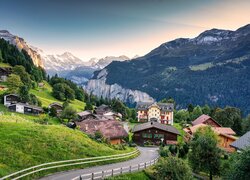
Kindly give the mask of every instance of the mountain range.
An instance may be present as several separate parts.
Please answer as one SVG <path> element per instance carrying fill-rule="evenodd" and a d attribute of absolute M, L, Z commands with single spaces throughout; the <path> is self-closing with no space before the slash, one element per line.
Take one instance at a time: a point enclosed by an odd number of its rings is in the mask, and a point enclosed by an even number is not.
<path fill-rule="evenodd" d="M 90 93 L 100 96 L 110 98 L 117 97 L 130 104 L 140 101 L 146 101 L 159 100 L 171 97 L 175 99 L 179 108 L 185 108 L 189 103 L 201 105 L 208 104 L 214 106 L 224 106 L 229 105 L 239 107 L 245 112 L 250 112 L 250 24 L 240 28 L 235 31 L 216 29 L 207 30 L 194 38 L 181 38 L 168 42 L 162 44 L 144 56 L 139 58 L 135 61 L 113 62 L 100 71 L 95 72 L 94 77 L 90 80 L 85 88 Z"/>
<path fill-rule="evenodd" d="M 88 80 L 93 76 L 94 71 L 102 69 L 113 61 L 123 61 L 130 60 L 130 58 L 124 55 L 118 56 L 119 57 L 113 56 L 107 56 L 103 58 L 92 58 L 88 61 L 84 61 L 81 59 L 75 56 L 71 52 L 66 52 L 62 54 L 47 54 L 42 50 L 29 44 L 22 38 L 12 34 L 6 30 L 0 30 L 0 37 L 7 41 L 11 44 L 16 46 L 20 51 L 24 49 L 31 57 L 33 61 L 34 65 L 44 68 L 49 75 L 53 75 L 57 74 L 62 77 L 70 79 L 79 85 L 85 85 Z M 133 58 L 138 57 L 137 55 Z"/>

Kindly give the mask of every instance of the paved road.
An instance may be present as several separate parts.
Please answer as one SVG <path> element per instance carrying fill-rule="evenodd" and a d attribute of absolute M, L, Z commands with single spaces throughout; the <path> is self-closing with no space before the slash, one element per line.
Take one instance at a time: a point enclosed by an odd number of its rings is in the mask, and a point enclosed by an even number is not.
<path fill-rule="evenodd" d="M 135 165 L 140 163 L 144 163 L 154 159 L 157 158 L 158 154 L 158 148 L 154 148 L 150 147 L 151 148 L 143 147 L 139 147 L 138 149 L 140 150 L 141 154 L 137 157 L 131 160 L 130 160 L 123 162 L 106 165 L 92 167 L 78 170 L 72 170 L 70 171 L 53 174 L 40 179 L 41 180 L 70 180 L 78 176 L 78 177 L 83 174 L 87 174 L 92 173 L 109 170 L 112 169 L 130 166 Z"/>

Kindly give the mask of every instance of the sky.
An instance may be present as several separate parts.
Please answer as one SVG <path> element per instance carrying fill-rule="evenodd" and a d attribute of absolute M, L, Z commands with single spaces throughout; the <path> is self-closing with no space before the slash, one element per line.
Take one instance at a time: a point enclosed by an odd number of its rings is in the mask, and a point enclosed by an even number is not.
<path fill-rule="evenodd" d="M 61 54 L 65 52 L 70 52 L 85 61 L 93 57 L 99 58 L 112 55 L 115 56 L 124 55 L 131 57 L 138 55 L 142 56 L 146 54 L 163 43 L 181 37 L 188 38 L 192 38 L 200 34 L 202 31 L 214 28 L 235 30 L 242 26 L 250 23 L 250 0 L 0 0 L 0 30 L 4 29 L 25 39 L 28 44 L 39 48 L 49 54 Z"/>

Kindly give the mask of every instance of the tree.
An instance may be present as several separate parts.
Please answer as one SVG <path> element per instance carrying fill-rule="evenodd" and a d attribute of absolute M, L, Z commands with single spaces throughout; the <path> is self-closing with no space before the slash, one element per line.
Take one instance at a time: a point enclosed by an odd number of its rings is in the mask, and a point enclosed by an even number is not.
<path fill-rule="evenodd" d="M 1 48 L 0 51 L 0 62 L 3 62 L 3 58 Z"/>
<path fill-rule="evenodd" d="M 30 76 L 26 71 L 24 67 L 20 65 L 16 65 L 13 69 L 13 73 L 20 76 L 21 80 L 28 88 L 29 90 L 32 86 L 32 82 L 30 78 Z"/>
<path fill-rule="evenodd" d="M 191 114 L 190 115 L 191 120 L 193 121 L 194 120 L 203 114 L 202 111 L 201 107 L 200 106 L 196 106 L 193 110 Z"/>
<path fill-rule="evenodd" d="M 194 106 L 191 104 L 189 104 L 188 107 L 188 112 L 191 113 L 193 112 Z"/>
<path fill-rule="evenodd" d="M 64 92 L 66 100 L 74 100 L 75 98 L 75 94 L 74 90 L 69 87 L 69 86 L 65 84 L 65 88 L 64 86 L 65 90 Z"/>
<path fill-rule="evenodd" d="M 51 107 L 49 110 L 49 116 L 53 117 L 57 117 L 57 111 L 55 107 Z"/>
<path fill-rule="evenodd" d="M 163 159 L 162 157 L 155 167 L 156 173 L 156 179 L 166 179 L 183 180 L 187 180 L 192 179 L 192 174 L 191 169 L 185 161 L 179 158 L 172 156 L 164 158 Z"/>
<path fill-rule="evenodd" d="M 85 110 L 93 110 L 93 106 L 88 100 L 86 103 Z"/>
<path fill-rule="evenodd" d="M 212 176 L 220 173 L 220 163 L 221 165 L 220 158 L 220 151 L 218 147 L 217 146 L 217 137 L 216 135 L 211 128 L 212 127 L 202 127 L 204 128 L 199 128 L 195 134 L 193 139 L 191 142 L 191 146 L 192 152 L 190 152 L 189 157 L 189 161 L 193 170 L 198 172 L 202 171 L 206 172 L 210 174 L 210 179 L 212 179 Z"/>
<path fill-rule="evenodd" d="M 202 110 L 203 114 L 210 115 L 211 114 L 211 110 L 209 106 L 208 105 L 204 105 L 206 106 L 202 107 Z"/>
<path fill-rule="evenodd" d="M 14 74 L 12 74 L 7 78 L 7 82 L 6 83 L 8 87 L 10 93 L 15 93 L 19 92 L 19 89 L 22 85 L 23 87 L 23 84 L 19 76 Z"/>
<path fill-rule="evenodd" d="M 75 109 L 71 106 L 68 106 L 62 111 L 61 116 L 63 119 L 67 119 L 68 121 L 73 120 L 75 120 L 77 117 L 77 113 Z"/>
<path fill-rule="evenodd" d="M 53 85 L 53 92 L 52 92 L 54 97 L 60 100 L 74 100 L 75 96 L 74 94 L 75 94 L 74 90 L 70 88 L 67 84 L 63 83 L 57 83 Z"/>
<path fill-rule="evenodd" d="M 188 120 L 189 122 L 190 117 L 189 112 L 185 110 L 181 109 L 181 110 L 175 112 L 174 115 L 175 122 L 182 122 L 180 121 L 185 122 L 187 123 Z"/>
<path fill-rule="evenodd" d="M 244 134 L 249 131 L 250 131 L 250 113 L 247 117 L 247 118 L 244 119 L 242 123 L 242 134 Z"/>
<path fill-rule="evenodd" d="M 237 134 L 241 134 L 242 128 L 241 123 L 242 125 L 242 117 L 240 109 L 233 107 L 228 106 L 223 109 L 217 108 L 214 115 L 214 119 L 223 126 L 226 127 L 231 127 Z"/>
<path fill-rule="evenodd" d="M 229 180 L 234 180 L 236 179 L 241 180 L 245 180 L 249 179 L 250 175 L 250 150 L 249 148 L 238 154 L 234 155 L 230 163 L 231 165 L 224 178 L 224 179 Z"/>
<path fill-rule="evenodd" d="M 29 102 L 30 100 L 29 91 L 27 86 L 21 86 L 19 90 L 19 94 L 21 101 L 25 102 Z"/>

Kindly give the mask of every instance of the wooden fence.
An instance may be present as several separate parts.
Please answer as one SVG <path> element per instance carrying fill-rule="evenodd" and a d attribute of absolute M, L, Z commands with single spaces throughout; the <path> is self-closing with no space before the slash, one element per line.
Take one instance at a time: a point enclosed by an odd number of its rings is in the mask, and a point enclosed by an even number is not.
<path fill-rule="evenodd" d="M 134 151 L 129 153 L 120 154 L 107 156 L 103 156 L 87 158 L 70 160 L 60 161 L 53 162 L 41 164 L 39 165 L 30 167 L 22 170 L 0 178 L 0 180 L 7 180 L 5 179 L 17 180 L 19 179 L 35 173 L 48 170 L 57 168 L 73 166 L 78 165 L 88 164 L 92 163 L 109 161 L 113 160 L 124 159 L 133 156 L 137 155 L 141 152 L 138 149 Z"/>
<path fill-rule="evenodd" d="M 87 174 L 84 174 L 74 178 L 71 180 L 94 180 L 105 179 L 107 177 L 124 174 L 125 173 L 130 173 L 136 171 L 142 170 L 150 166 L 155 164 L 157 162 L 158 158 L 158 156 L 156 159 L 143 163 L 137 164 L 130 166 L 123 167 L 112 169 L 107 170 L 105 171 L 95 172 Z"/>

